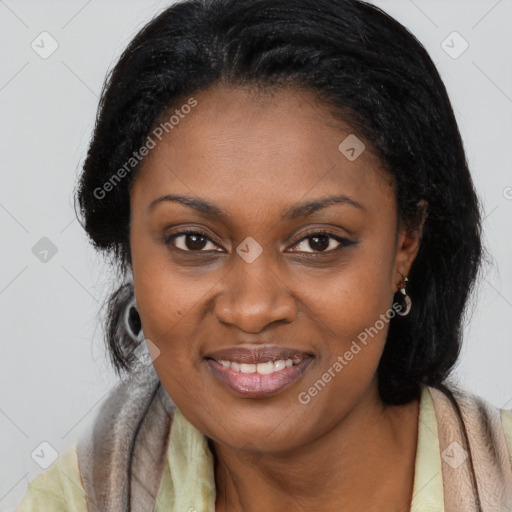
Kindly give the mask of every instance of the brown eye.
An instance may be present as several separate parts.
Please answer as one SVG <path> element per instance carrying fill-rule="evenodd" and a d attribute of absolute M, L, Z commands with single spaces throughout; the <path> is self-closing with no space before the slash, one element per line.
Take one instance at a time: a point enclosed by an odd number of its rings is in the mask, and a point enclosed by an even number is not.
<path fill-rule="evenodd" d="M 200 231 L 189 230 L 187 231 L 183 231 L 173 234 L 165 239 L 165 245 L 171 245 L 180 250 L 187 252 L 203 252 L 217 250 L 218 246 L 212 242 L 208 236 Z M 209 243 L 210 247 L 205 250 Z"/>
<path fill-rule="evenodd" d="M 343 247 L 356 244 L 356 242 L 340 237 L 329 232 L 319 231 L 317 232 L 313 232 L 304 237 L 291 248 L 299 248 L 298 252 L 314 253 L 323 252 L 331 252 Z M 307 250 L 308 246 L 311 250 Z"/>

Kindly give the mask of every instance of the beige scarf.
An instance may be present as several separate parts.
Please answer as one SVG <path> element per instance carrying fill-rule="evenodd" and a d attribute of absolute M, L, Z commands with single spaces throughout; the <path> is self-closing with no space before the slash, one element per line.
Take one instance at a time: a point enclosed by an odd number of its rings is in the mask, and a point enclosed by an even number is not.
<path fill-rule="evenodd" d="M 78 443 L 77 454 L 89 512 L 152 512 L 165 465 L 174 405 L 160 383 L 153 366 L 149 364 L 144 366 L 118 384 L 102 406 L 92 430 Z M 463 430 L 451 401 L 439 390 L 429 387 L 437 419 L 440 450 L 443 455 L 442 471 L 445 507 L 445 512 L 512 512 L 512 473 L 508 449 L 499 411 L 477 396 L 462 391 L 450 385 L 461 411 L 469 440 L 478 491 L 474 486 L 470 459 L 460 465 L 447 463 L 451 457 L 460 457 L 465 444 Z"/>

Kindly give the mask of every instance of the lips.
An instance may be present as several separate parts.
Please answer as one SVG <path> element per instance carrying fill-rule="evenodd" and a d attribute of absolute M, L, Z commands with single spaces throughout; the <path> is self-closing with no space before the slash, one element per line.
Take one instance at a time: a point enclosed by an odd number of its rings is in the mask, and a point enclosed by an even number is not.
<path fill-rule="evenodd" d="M 295 349 L 277 346 L 259 346 L 251 348 L 237 346 L 232 348 L 219 350 L 208 354 L 206 360 L 215 378 L 221 383 L 225 385 L 238 394 L 250 398 L 261 398 L 274 395 L 295 383 L 302 375 L 312 361 L 314 356 Z"/>
<path fill-rule="evenodd" d="M 207 358 L 215 359 L 217 361 L 226 361 L 235 362 L 240 364 L 244 363 L 253 364 L 264 363 L 270 361 L 293 359 L 302 359 L 309 356 L 305 353 L 291 348 L 276 346 L 261 346 L 251 349 L 244 347 L 235 347 L 227 349 L 223 349 L 207 354 Z"/>

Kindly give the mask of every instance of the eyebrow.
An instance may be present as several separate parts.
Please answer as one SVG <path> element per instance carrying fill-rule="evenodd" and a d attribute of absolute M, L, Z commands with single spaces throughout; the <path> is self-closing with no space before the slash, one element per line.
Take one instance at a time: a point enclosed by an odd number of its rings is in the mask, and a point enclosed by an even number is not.
<path fill-rule="evenodd" d="M 175 202 L 194 209 L 199 212 L 207 216 L 218 219 L 224 220 L 229 217 L 229 213 L 216 205 L 206 200 L 188 196 L 169 194 L 160 197 L 151 202 L 148 208 L 148 213 L 152 210 L 159 204 L 165 202 Z M 287 219 L 296 219 L 300 217 L 306 217 L 329 206 L 336 204 L 343 204 L 350 205 L 361 210 L 365 210 L 362 205 L 350 197 L 343 195 L 329 196 L 294 205 L 283 217 Z"/>

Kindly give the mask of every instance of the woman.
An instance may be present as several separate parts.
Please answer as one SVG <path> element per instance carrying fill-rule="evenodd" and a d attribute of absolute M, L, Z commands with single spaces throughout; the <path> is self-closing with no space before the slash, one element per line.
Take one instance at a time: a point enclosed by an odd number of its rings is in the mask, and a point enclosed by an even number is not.
<path fill-rule="evenodd" d="M 142 29 L 123 54 L 104 86 L 95 129 L 77 192 L 84 227 L 96 248 L 113 256 L 125 282 L 109 300 L 107 335 L 113 363 L 123 379 L 103 406 L 90 433 L 31 484 L 19 510 L 176 511 L 336 510 L 353 511 L 512 511 L 512 411 L 499 410 L 448 380 L 460 352 L 464 309 L 478 273 L 482 251 L 480 211 L 454 115 L 444 85 L 424 48 L 405 28 L 376 7 L 354 0 L 189 0 L 172 6 Z"/>

